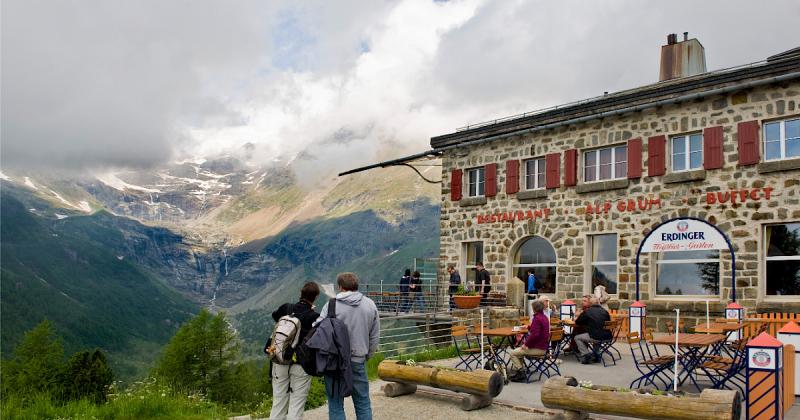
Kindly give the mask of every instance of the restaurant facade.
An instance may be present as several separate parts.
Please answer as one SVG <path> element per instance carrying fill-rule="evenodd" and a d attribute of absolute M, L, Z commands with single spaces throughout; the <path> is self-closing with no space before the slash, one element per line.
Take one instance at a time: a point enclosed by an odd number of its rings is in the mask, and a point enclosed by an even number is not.
<path fill-rule="evenodd" d="M 498 290 L 509 290 L 508 285 L 526 279 L 529 269 L 536 275 L 538 292 L 552 296 L 557 302 L 591 293 L 596 285 L 603 285 L 611 296 L 610 307 L 627 310 L 637 299 L 647 307 L 648 323 L 661 322 L 676 308 L 689 317 L 705 316 L 706 302 L 718 317 L 734 299 L 749 312 L 800 312 L 800 48 L 774 56 L 765 61 L 724 71 L 707 72 L 698 40 L 677 41 L 672 35 L 662 50 L 661 79 L 658 83 L 537 112 L 472 126 L 431 139 L 432 151 L 442 159 L 440 231 L 440 278 L 447 282 L 446 266 L 455 265 L 464 279 L 473 280 L 475 263 L 483 262 Z M 671 232 L 660 232 L 662 243 L 691 239 L 697 244 L 678 251 L 638 252 L 645 237 L 658 226 L 673 219 L 698 221 L 714 226 L 731 245 L 723 249 L 702 245 L 704 237 L 687 224 L 678 223 Z M 687 50 L 696 55 L 699 45 L 701 68 Z"/>

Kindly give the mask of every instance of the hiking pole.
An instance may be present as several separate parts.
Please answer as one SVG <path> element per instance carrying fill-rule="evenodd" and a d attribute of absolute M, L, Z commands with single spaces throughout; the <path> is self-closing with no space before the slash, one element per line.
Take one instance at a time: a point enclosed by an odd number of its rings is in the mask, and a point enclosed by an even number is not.
<path fill-rule="evenodd" d="M 481 355 L 480 366 L 483 367 L 484 365 L 484 309 L 480 309 L 480 351 Z"/>

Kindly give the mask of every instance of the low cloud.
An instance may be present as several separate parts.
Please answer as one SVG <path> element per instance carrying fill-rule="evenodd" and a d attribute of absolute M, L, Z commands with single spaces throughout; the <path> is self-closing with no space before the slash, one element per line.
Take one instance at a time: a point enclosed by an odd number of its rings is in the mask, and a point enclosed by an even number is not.
<path fill-rule="evenodd" d="M 323 174 L 427 149 L 429 137 L 450 132 L 459 126 L 657 81 L 659 48 L 668 33 L 688 31 L 705 45 L 709 70 L 743 64 L 797 46 L 794 31 L 800 5 L 790 0 L 759 3 L 728 1 L 649 3 L 634 1 L 603 2 L 487 1 L 467 0 L 444 2 L 399 1 L 376 4 L 356 2 L 109 2 L 95 1 L 55 2 L 13 0 L 2 3 L 2 165 L 83 169 L 114 166 L 135 167 L 157 165 L 170 159 L 240 152 L 256 162 L 296 159 L 300 170 Z"/>

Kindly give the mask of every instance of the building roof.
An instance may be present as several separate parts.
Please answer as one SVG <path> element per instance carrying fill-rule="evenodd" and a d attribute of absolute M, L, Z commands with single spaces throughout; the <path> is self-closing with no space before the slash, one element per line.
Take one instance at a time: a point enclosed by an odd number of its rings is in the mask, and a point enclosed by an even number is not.
<path fill-rule="evenodd" d="M 463 143 L 506 134 L 581 117 L 596 115 L 615 110 L 682 96 L 689 94 L 741 83 L 745 81 L 764 79 L 800 71 L 800 47 L 770 57 L 765 61 L 729 69 L 720 70 L 683 78 L 669 80 L 615 93 L 519 115 L 503 118 L 461 128 L 453 133 L 432 137 L 430 143 L 434 150 Z"/>

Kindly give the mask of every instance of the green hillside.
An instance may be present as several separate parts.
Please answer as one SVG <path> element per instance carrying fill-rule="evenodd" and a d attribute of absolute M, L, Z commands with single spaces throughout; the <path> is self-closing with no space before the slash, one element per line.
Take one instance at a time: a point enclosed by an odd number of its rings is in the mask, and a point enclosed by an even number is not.
<path fill-rule="evenodd" d="M 2 326 L 1 346 L 4 354 L 16 344 L 23 334 L 45 318 L 51 320 L 64 340 L 67 352 L 96 347 L 109 351 L 115 372 L 122 377 L 129 377 L 140 372 L 150 364 L 160 348 L 174 333 L 178 326 L 198 309 L 179 294 L 170 290 L 135 264 L 109 250 L 108 243 L 122 240 L 123 235 L 107 222 L 116 218 L 106 213 L 87 216 L 76 215 L 60 220 L 47 216 L 52 213 L 47 204 L 15 192 L 14 188 L 4 184 L 1 199 L 2 304 L 0 311 Z"/>

